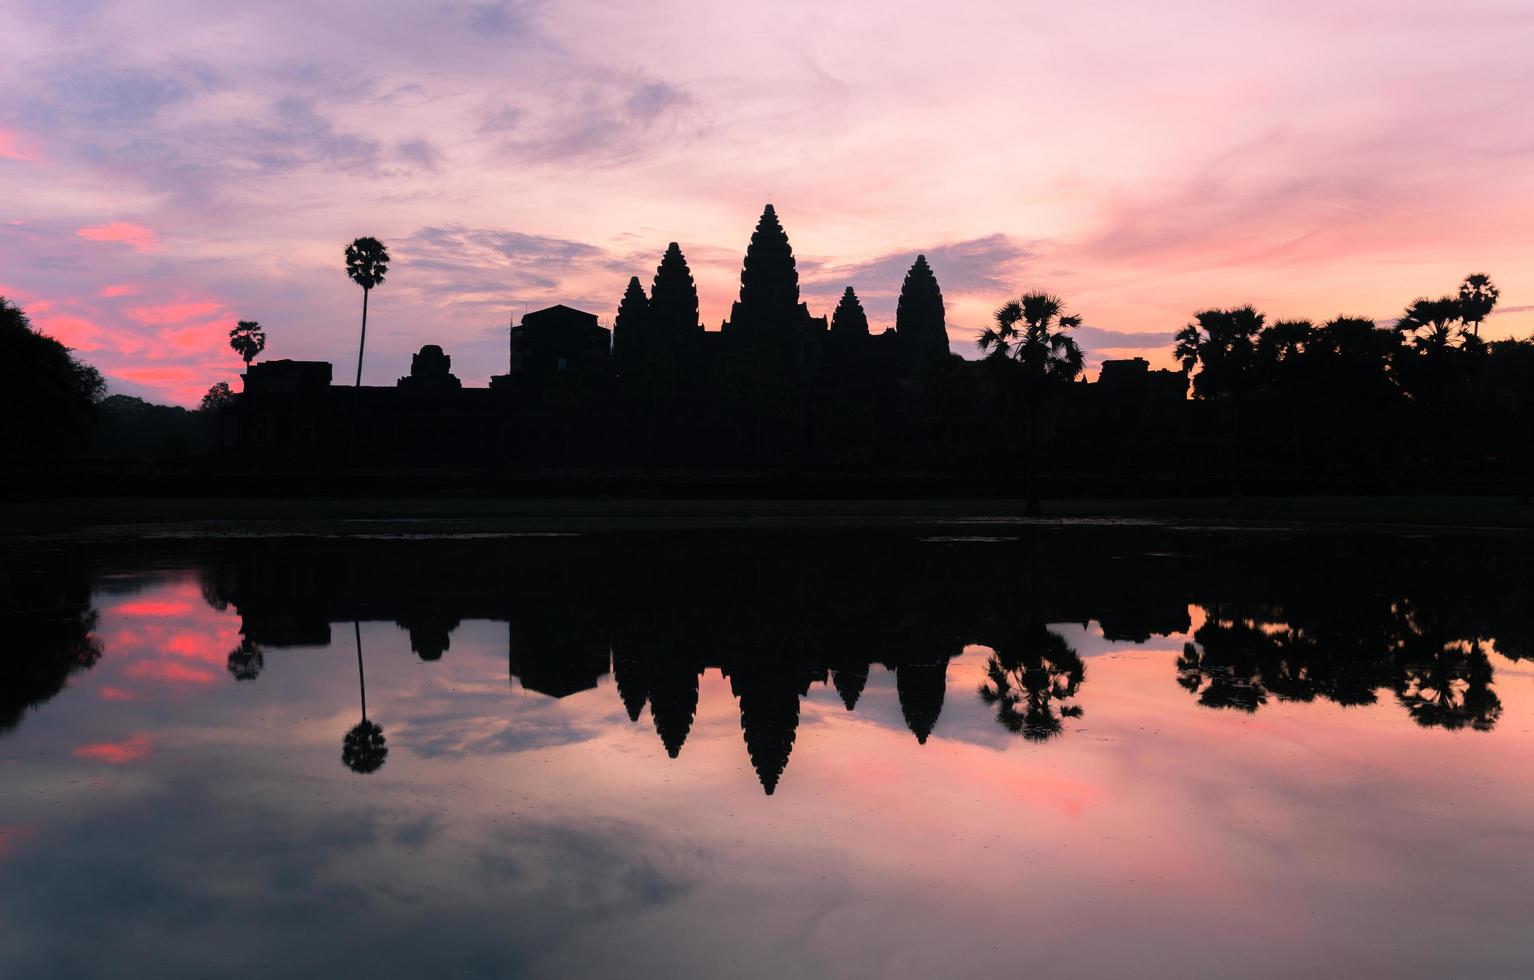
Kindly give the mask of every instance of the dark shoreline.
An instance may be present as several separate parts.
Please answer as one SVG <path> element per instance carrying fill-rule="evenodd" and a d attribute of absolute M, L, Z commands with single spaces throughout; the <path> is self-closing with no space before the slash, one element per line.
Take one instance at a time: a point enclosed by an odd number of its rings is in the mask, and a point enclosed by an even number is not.
<path fill-rule="evenodd" d="M 0 537 L 81 537 L 301 535 L 451 535 L 687 529 L 900 529 L 1022 526 L 1062 523 L 1152 522 L 1201 528 L 1330 527 L 1409 531 L 1501 533 L 1534 529 L 1534 506 L 1527 497 L 1371 496 L 1118 498 L 1045 499 L 1042 519 L 1025 519 L 1023 500 L 999 498 L 734 498 L 571 497 L 493 498 L 364 497 L 360 498 L 155 497 L 10 500 L 0 507 Z"/>

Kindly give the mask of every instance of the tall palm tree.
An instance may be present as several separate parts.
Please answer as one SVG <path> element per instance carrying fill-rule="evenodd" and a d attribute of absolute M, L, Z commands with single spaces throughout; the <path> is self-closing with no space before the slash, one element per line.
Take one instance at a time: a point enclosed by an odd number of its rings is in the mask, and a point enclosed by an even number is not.
<path fill-rule="evenodd" d="M 1457 331 L 1453 325 L 1464 322 L 1465 310 L 1459 299 L 1453 296 L 1444 296 L 1438 299 L 1418 298 L 1408 306 L 1396 325 L 1396 330 L 1405 335 L 1410 335 L 1414 346 L 1423 353 L 1431 355 L 1463 344 L 1466 332 L 1462 326 Z"/>
<path fill-rule="evenodd" d="M 1493 310 L 1500 296 L 1500 291 L 1486 273 L 1475 273 L 1466 277 L 1459 287 L 1459 298 L 1461 306 L 1461 318 L 1472 325 L 1472 334 L 1477 337 L 1480 322 Z"/>
<path fill-rule="evenodd" d="M 266 343 L 266 336 L 258 322 L 241 320 L 229 333 L 229 346 L 243 358 L 248 372 L 252 359 L 264 350 Z"/>
<path fill-rule="evenodd" d="M 370 774 L 378 770 L 385 763 L 388 752 L 385 736 L 380 726 L 368 719 L 366 711 L 365 680 L 359 622 L 354 622 L 359 673 L 359 684 L 362 719 L 346 733 L 343 740 L 342 763 L 354 772 L 361 774 Z"/>
<path fill-rule="evenodd" d="M 355 386 L 360 386 L 365 340 L 368 298 L 371 289 L 383 283 L 388 269 L 389 254 L 383 243 L 373 237 L 359 237 L 345 249 L 346 270 L 349 277 L 363 288 L 363 304 L 361 334 L 359 341 L 359 353 Z"/>
<path fill-rule="evenodd" d="M 1082 377 L 1084 366 L 1083 352 L 1069 331 L 1081 325 L 1081 316 L 1064 314 L 1062 300 L 1051 293 L 1029 292 L 999 308 L 994 315 L 995 325 L 985 329 L 977 339 L 977 345 L 997 367 L 1003 366 L 1018 373 L 1025 455 L 1027 460 L 1026 514 L 1033 516 L 1040 512 L 1035 480 L 1042 432 L 1049 424 L 1054 397 L 1064 384 Z"/>
<path fill-rule="evenodd" d="M 1057 296 L 1042 292 L 1032 292 L 1023 295 L 1019 300 L 1010 301 L 993 314 L 997 325 L 984 329 L 977 341 L 977 347 L 993 357 L 1014 359 L 1031 379 L 1074 381 L 1083 371 L 1083 354 L 1075 339 L 1066 332 L 1082 325 L 1080 315 L 1063 315 L 1063 301 Z"/>
<path fill-rule="evenodd" d="M 1196 313 L 1193 321 L 1177 333 L 1173 356 L 1181 362 L 1185 371 L 1190 372 L 1198 366 L 1198 374 L 1192 378 L 1195 397 L 1204 399 L 1227 398 L 1239 402 L 1255 384 L 1258 364 L 1256 344 L 1266 318 L 1249 305 L 1227 310 L 1207 310 Z"/>

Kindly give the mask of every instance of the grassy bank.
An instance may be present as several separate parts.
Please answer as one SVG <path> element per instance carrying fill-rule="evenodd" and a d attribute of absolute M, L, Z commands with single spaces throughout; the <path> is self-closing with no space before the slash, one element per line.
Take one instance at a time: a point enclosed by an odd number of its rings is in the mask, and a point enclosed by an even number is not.
<path fill-rule="evenodd" d="M 52 501 L 11 501 L 0 505 L 0 535 L 199 533 L 410 533 L 580 531 L 633 528 L 750 527 L 882 527 L 928 522 L 1021 520 L 1021 501 L 993 499 L 905 499 L 747 500 L 589 498 L 471 499 L 380 498 L 224 499 L 125 498 Z M 1331 526 L 1390 526 L 1427 528 L 1534 529 L 1534 506 L 1526 499 L 1503 497 L 1291 497 L 1227 499 L 1068 499 L 1044 501 L 1045 519 L 1125 519 L 1217 525 L 1307 524 Z"/>

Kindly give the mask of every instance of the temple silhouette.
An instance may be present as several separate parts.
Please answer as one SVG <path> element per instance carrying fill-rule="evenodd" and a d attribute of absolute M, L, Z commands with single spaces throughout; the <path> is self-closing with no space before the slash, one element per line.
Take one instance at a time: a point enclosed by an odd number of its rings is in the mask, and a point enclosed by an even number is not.
<path fill-rule="evenodd" d="M 835 470 L 996 468 L 1014 465 L 973 432 L 965 417 L 975 396 L 1003 385 L 990 364 L 965 360 L 950 351 L 943 294 L 936 274 L 924 255 L 916 255 L 901 285 L 893 324 L 876 334 L 852 286 L 846 287 L 830 318 L 812 313 L 801 297 L 799 274 L 787 232 L 771 204 L 765 206 L 743 257 L 738 298 L 717 331 L 703 328 L 695 282 L 679 243 L 668 244 L 647 287 L 637 275 L 629 279 L 610 332 L 594 314 L 562 305 L 527 313 L 508 328 L 506 369 L 483 388 L 465 387 L 452 372 L 452 357 L 436 344 L 424 345 L 394 387 L 336 385 L 328 362 L 270 360 L 251 364 L 242 377 L 244 389 L 221 421 L 219 441 L 228 458 L 257 469 L 323 469 L 357 463 L 398 468 L 463 468 L 525 472 L 546 468 L 582 471 L 778 472 L 809 467 Z M 1132 359 L 1105 363 L 1100 380 L 1073 393 L 1069 414 L 1100 419 L 1121 448 L 1166 438 L 1186 398 L 1186 376 Z"/>

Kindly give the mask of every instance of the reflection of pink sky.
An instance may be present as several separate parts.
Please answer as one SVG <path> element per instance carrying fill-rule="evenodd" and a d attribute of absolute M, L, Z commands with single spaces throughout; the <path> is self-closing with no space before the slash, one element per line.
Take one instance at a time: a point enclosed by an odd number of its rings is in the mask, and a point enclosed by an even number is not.
<path fill-rule="evenodd" d="M 504 367 L 504 324 L 524 310 L 563 300 L 610 318 L 630 274 L 648 280 L 668 240 L 679 240 L 694 267 L 709 328 L 727 316 L 750 228 L 769 194 L 781 212 L 803 266 L 811 310 L 828 314 L 846 281 L 866 292 L 875 329 L 890 322 L 899 270 L 859 275 L 874 260 L 935 252 L 957 348 L 1012 291 L 1053 288 L 1106 337 L 1094 352 L 1145 353 L 1167 364 L 1167 337 L 1199 307 L 1253 302 L 1274 317 L 1393 316 L 1417 294 L 1449 292 L 1467 272 L 1488 270 L 1502 286 L 1505 310 L 1484 327 L 1490 337 L 1530 332 L 1531 123 L 1525 53 L 1534 42 L 1534 16 L 1526 4 L 1434 5 L 1287 3 L 1095 3 L 1090 10 L 1021 4 L 789 3 L 763 8 L 664 1 L 625 8 L 579 2 L 510 9 L 491 4 L 425 5 L 366 20 L 343 8 L 265 7 L 242 20 L 239 43 L 184 27 L 196 14 L 176 0 L 76 10 L 66 30 L 42 14 L 9 16 L 7 32 L 31 57 L 0 68 L 0 172 L 12 193 L 0 248 L 7 297 L 55 307 L 39 324 L 95 357 L 118 386 L 184 402 L 240 368 L 223 335 L 238 317 L 267 325 L 271 356 L 344 360 L 353 348 L 358 298 L 337 263 L 343 243 L 373 233 L 393 245 L 397 263 L 372 305 L 378 335 L 367 378 L 391 382 L 422 342 L 443 342 L 462 377 L 477 384 Z M 432 249 L 426 230 L 453 232 L 453 247 Z M 1029 53 L 1026 84 L 1017 74 L 1019 45 Z M 260 52 L 283 48 L 280 67 Z M 210 314 L 177 320 L 192 305 Z"/>
<path fill-rule="evenodd" d="M 434 819 L 450 830 L 400 851 L 383 844 L 317 874 L 343 877 L 351 886 L 388 890 L 409 885 L 430 890 L 437 901 L 498 902 L 502 908 L 539 899 L 516 889 L 548 888 L 555 896 L 612 882 L 570 883 L 566 868 L 529 868 L 511 884 L 464 877 L 474 861 L 524 847 L 532 854 L 547 828 L 601 834 L 621 860 L 651 863 L 688 887 L 639 917 L 604 920 L 602 943 L 568 942 L 549 949 L 551 975 L 599 975 L 596 955 L 623 948 L 634 964 L 660 964 L 719 942 L 720 955 L 772 958 L 790 950 L 853 975 L 938 976 L 955 963 L 988 963 L 988 973 L 1018 962 L 1008 939 L 1019 923 L 1048 923 L 1028 933 L 1029 957 L 1079 965 L 1079 976 L 1137 974 L 1145 949 L 1184 937 L 1178 962 L 1216 963 L 1238 945 L 1260 961 L 1295 969 L 1367 947 L 1377 967 L 1402 966 L 1397 938 L 1403 920 L 1424 940 L 1464 933 L 1515 913 L 1520 899 L 1501 870 L 1534 821 L 1534 792 L 1514 778 L 1534 748 L 1534 669 L 1495 658 L 1504 713 L 1494 733 L 1427 731 L 1414 725 L 1386 693 L 1378 705 L 1270 704 L 1251 715 L 1203 708 L 1179 686 L 1173 665 L 1182 637 L 1094 644 L 1079 699 L 1084 717 L 1068 720 L 1062 736 L 1043 745 L 1005 733 L 973 692 L 982 680 L 986 649 L 972 645 L 950 663 L 942 718 L 925 746 L 901 723 L 893 673 L 875 665 L 856 711 L 816 684 L 802 703 L 794 748 L 774 797 L 765 797 L 749 765 L 737 703 L 719 669 L 708 669 L 701 682 L 700 708 L 679 759 L 667 759 L 647 709 L 636 724 L 625 716 L 610 674 L 593 690 L 555 701 L 515 685 L 508 677 L 504 623 L 464 622 L 441 661 L 422 664 L 394 623 L 363 623 L 370 716 L 386 729 L 391 756 L 372 776 L 354 776 L 339 765 L 340 736 L 356 720 L 356 662 L 349 629 L 334 630 L 328 649 L 267 650 L 265 670 L 255 682 L 237 683 L 215 661 L 238 643 L 238 613 L 214 611 L 202 601 L 196 578 L 172 574 L 131 597 L 98 596 L 102 661 L 70 684 L 85 691 L 92 711 L 83 720 L 70 709 L 71 691 L 49 704 L 0 747 L 27 765 L 23 778 L 51 786 L 79 776 L 75 767 L 44 780 L 35 758 L 59 768 L 132 762 L 110 771 L 126 778 L 207 781 L 266 827 L 332 826 L 350 807 L 383 813 L 389 825 Z M 125 800 L 131 784 L 104 784 L 80 799 L 80 811 Z M 212 683 L 186 684 L 174 672 L 205 672 Z"/>
<path fill-rule="evenodd" d="M 128 702 L 183 691 L 189 687 L 212 684 L 225 679 L 228 653 L 240 644 L 238 617 L 229 612 L 218 612 L 207 605 L 194 575 L 170 575 L 155 586 L 134 596 L 105 598 L 98 605 L 97 635 L 102 639 L 103 659 L 86 677 L 104 701 Z"/>

